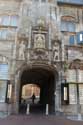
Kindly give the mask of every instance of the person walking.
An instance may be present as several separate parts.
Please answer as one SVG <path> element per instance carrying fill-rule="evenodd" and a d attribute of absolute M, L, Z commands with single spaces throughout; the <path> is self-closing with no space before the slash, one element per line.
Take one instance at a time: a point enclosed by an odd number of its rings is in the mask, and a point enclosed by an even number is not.
<path fill-rule="evenodd" d="M 33 93 L 32 98 L 32 102 L 34 105 L 35 98 L 36 98 L 34 93 Z"/>

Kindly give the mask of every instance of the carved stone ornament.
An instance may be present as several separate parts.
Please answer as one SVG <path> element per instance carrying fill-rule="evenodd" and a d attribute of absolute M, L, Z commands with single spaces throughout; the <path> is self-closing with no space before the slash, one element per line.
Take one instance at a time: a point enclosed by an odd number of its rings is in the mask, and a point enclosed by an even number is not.
<path fill-rule="evenodd" d="M 35 34 L 34 37 L 34 48 L 45 48 L 45 35 L 41 34 Z"/>
<path fill-rule="evenodd" d="M 0 62 L 3 63 L 8 63 L 8 58 L 2 55 L 0 55 Z"/>
<path fill-rule="evenodd" d="M 45 19 L 41 17 L 37 20 L 37 25 L 41 26 L 41 27 L 45 26 Z"/>
<path fill-rule="evenodd" d="M 24 41 L 22 40 L 19 44 L 19 60 L 24 60 L 25 58 L 25 50 L 26 46 Z"/>
<path fill-rule="evenodd" d="M 38 62 L 38 60 L 42 61 L 42 60 L 46 61 L 49 60 L 49 51 L 45 51 L 40 49 L 35 49 L 37 50 L 32 50 L 30 53 L 30 59 L 33 60 L 37 60 Z"/>
<path fill-rule="evenodd" d="M 59 43 L 57 42 L 56 41 L 53 45 L 53 61 L 58 61 L 59 59 Z"/>

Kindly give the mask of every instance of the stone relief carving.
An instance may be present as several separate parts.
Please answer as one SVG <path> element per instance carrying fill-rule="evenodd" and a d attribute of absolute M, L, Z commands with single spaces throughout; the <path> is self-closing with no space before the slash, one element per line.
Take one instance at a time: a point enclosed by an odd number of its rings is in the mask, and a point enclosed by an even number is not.
<path fill-rule="evenodd" d="M 45 60 L 49 60 L 49 51 L 43 51 L 39 50 L 33 51 L 33 49 L 30 53 L 30 59 L 37 60 L 42 60 L 40 61 L 44 60 L 47 61 Z"/>
<path fill-rule="evenodd" d="M 8 58 L 2 55 L 0 55 L 0 62 L 4 63 L 8 63 Z"/>
<path fill-rule="evenodd" d="M 58 61 L 59 59 L 59 43 L 55 42 L 53 45 L 53 61 Z"/>
<path fill-rule="evenodd" d="M 19 45 L 19 58 L 20 60 L 24 60 L 25 58 L 25 52 L 26 46 L 24 41 L 22 40 L 20 44 Z"/>
<path fill-rule="evenodd" d="M 41 34 L 35 34 L 34 39 L 34 48 L 45 48 L 45 35 Z"/>

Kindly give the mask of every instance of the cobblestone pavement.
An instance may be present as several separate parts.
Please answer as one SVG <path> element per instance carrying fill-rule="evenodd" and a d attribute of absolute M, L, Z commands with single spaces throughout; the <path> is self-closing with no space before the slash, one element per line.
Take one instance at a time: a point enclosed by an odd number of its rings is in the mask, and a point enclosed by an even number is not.
<path fill-rule="evenodd" d="M 16 116 L 12 115 L 10 116 L 6 117 L 8 118 L 0 119 L 0 125 L 83 125 L 83 122 L 79 121 L 75 121 L 69 120 L 63 117 L 53 116 L 48 116 L 34 115 L 27 115 L 29 116 L 23 115 L 14 115 Z"/>

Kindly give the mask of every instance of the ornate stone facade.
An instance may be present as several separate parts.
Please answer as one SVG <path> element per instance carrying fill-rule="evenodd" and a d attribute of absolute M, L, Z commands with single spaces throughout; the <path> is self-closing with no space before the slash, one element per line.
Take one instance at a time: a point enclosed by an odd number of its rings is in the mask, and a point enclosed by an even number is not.
<path fill-rule="evenodd" d="M 70 89 L 71 88 L 69 79 L 67 74 L 70 73 L 70 77 L 71 75 L 70 70 L 78 68 L 76 66 L 74 62 L 79 65 L 78 69 L 79 69 L 83 70 L 82 57 L 83 59 L 82 48 L 82 44 L 77 45 L 77 41 L 75 38 L 75 42 L 74 46 L 69 44 L 69 39 L 71 35 L 74 36 L 81 30 L 82 30 L 83 21 L 82 16 L 83 18 L 82 10 L 83 12 L 83 7 L 71 5 L 73 6 L 67 5 L 63 6 L 63 4 L 58 5 L 58 2 L 48 1 L 43 2 L 42 0 L 37 1 L 33 0 L 17 0 L 19 1 L 12 0 L 10 3 L 10 0 L 9 0 L 1 2 L 3 5 L 3 9 L 1 5 L 0 6 L 1 12 L 0 10 L 1 15 L 4 15 L 4 13 L 9 14 L 9 18 L 7 19 L 11 19 L 11 20 L 10 24 L 0 24 L 1 26 L 0 30 L 2 30 L 2 28 L 6 28 L 7 31 L 11 29 L 16 32 L 15 33 L 13 38 L 8 40 L 9 36 L 9 34 L 5 40 L 1 38 L 0 40 L 0 44 L 2 48 L 0 46 L 0 60 L 1 64 L 5 64 L 4 63 L 9 65 L 9 73 L 10 79 L 7 79 L 10 83 L 12 86 L 12 91 L 10 100 L 11 104 L 11 113 L 19 113 L 19 109 L 21 102 L 22 86 L 31 83 L 35 84 L 39 86 L 41 91 L 40 98 L 40 102 L 44 104 L 49 104 L 49 113 L 53 113 L 62 112 L 71 113 L 72 115 L 72 109 L 74 106 L 74 113 L 77 114 L 78 112 L 78 107 L 79 103 L 72 105 L 72 100 L 71 95 L 68 95 L 68 97 L 63 97 L 64 96 L 64 92 L 63 84 L 66 88 L 68 85 Z M 13 24 L 16 22 L 12 22 L 11 14 L 15 16 L 15 21 L 18 20 L 18 24 Z M 71 29 L 73 26 L 73 22 L 76 27 L 75 31 Z M 62 25 L 67 28 L 61 30 Z M 76 80 L 75 83 L 79 83 L 79 82 L 76 76 Z M 80 63 L 76 61 L 80 59 Z M 77 100 L 81 99 L 80 98 L 79 96 Z M 64 25 L 67 23 L 69 25 Z M 81 37 L 81 42 L 82 40 L 82 35 Z M 65 95 L 69 94 L 65 92 L 66 93 Z M 65 101 L 64 98 L 66 99 Z"/>

